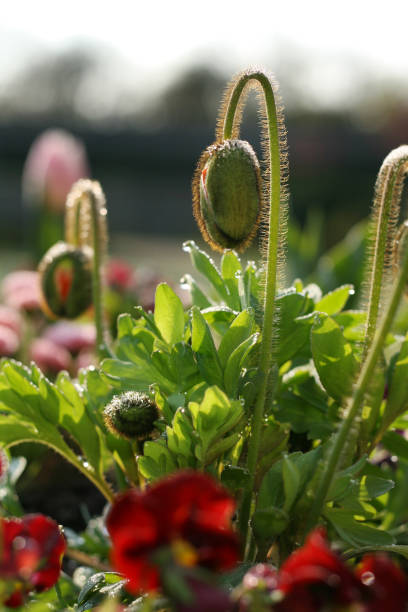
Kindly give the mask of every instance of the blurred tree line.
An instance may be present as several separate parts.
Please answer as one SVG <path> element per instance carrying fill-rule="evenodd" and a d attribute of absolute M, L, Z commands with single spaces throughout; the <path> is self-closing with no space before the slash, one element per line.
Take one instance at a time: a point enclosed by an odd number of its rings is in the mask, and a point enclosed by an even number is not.
<path fill-rule="evenodd" d="M 87 149 L 93 176 L 101 181 L 108 198 L 111 231 L 177 235 L 183 237 L 195 236 L 196 231 L 191 213 L 190 183 L 195 164 L 203 148 L 212 142 L 218 105 L 228 76 L 207 65 L 188 68 L 153 98 L 146 99 L 133 85 L 126 82 L 126 69 L 114 88 L 108 79 L 120 73 L 118 66 L 94 52 L 77 49 L 52 57 L 44 57 L 32 62 L 0 92 L 0 202 L 3 221 L 0 225 L 0 238 L 5 242 L 21 241 L 25 218 L 21 195 L 21 173 L 29 146 L 39 133 L 48 127 L 63 127 L 82 139 Z M 291 219 L 295 227 L 309 224 L 309 239 L 316 242 L 316 250 L 326 248 L 342 238 L 351 225 L 367 215 L 371 202 L 376 174 L 383 159 L 389 150 L 405 142 L 408 134 L 408 105 L 400 89 L 390 82 L 377 92 L 366 82 L 359 101 L 343 110 L 315 108 L 302 94 L 295 70 L 281 73 L 276 66 L 287 108 L 287 121 L 290 162 Z M 243 136 L 259 147 L 255 100 L 245 113 Z"/>

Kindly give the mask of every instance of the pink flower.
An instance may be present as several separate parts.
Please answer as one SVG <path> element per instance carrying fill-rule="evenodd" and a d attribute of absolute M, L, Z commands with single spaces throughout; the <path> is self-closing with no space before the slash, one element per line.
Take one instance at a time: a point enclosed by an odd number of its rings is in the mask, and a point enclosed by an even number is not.
<path fill-rule="evenodd" d="M 15 331 L 14 331 L 9 327 L 0 324 L 0 356 L 6 357 L 10 357 L 15 355 L 18 349 L 20 344 L 19 339 Z"/>
<path fill-rule="evenodd" d="M 37 338 L 32 343 L 30 349 L 30 357 L 44 373 L 52 375 L 57 373 L 62 370 L 70 370 L 72 363 L 72 359 L 70 353 L 64 348 L 51 341 L 46 338 Z"/>
<path fill-rule="evenodd" d="M 89 169 L 84 146 L 81 141 L 62 129 L 55 129 L 46 131 L 37 138 L 32 145 L 28 154 L 23 173 L 23 190 L 25 198 L 28 202 L 42 203 L 56 212 L 62 212 L 65 204 L 66 197 L 73 183 L 80 179 L 89 176 Z"/>
<path fill-rule="evenodd" d="M 10 328 L 19 336 L 21 335 L 22 327 L 23 324 L 21 315 L 19 311 L 11 307 L 1 304 L 0 305 L 0 324 Z"/>
<path fill-rule="evenodd" d="M 49 326 L 48 326 L 44 332 L 43 337 L 66 349 L 72 353 L 77 353 L 85 349 L 91 349 L 95 347 L 96 335 L 94 324 L 84 324 L 68 321 L 61 321 Z"/>
<path fill-rule="evenodd" d="M 1 284 L 1 291 L 5 304 L 10 307 L 21 310 L 30 311 L 40 309 L 41 298 L 38 273 L 36 271 L 22 270 L 9 273 L 3 280 Z"/>

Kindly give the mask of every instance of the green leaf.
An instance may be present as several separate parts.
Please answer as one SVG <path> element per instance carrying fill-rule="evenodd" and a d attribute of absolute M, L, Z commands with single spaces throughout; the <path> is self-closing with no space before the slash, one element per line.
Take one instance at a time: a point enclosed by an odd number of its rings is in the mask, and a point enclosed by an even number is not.
<path fill-rule="evenodd" d="M 258 497 L 257 504 L 257 509 L 271 508 L 269 507 L 283 508 L 285 503 L 285 487 L 283 477 L 283 460 L 279 460 L 270 468 L 263 478 Z M 306 453 L 296 452 L 288 455 L 289 460 L 297 469 L 300 475 L 297 496 L 301 495 L 306 485 L 310 479 L 316 467 L 318 461 L 321 455 L 321 446 Z"/>
<path fill-rule="evenodd" d="M 212 304 L 211 302 L 203 292 L 197 284 L 193 277 L 189 274 L 185 274 L 180 280 L 180 284 L 181 288 L 186 290 L 190 292 L 192 303 L 194 305 L 201 309 L 209 308 Z"/>
<path fill-rule="evenodd" d="M 147 392 L 151 384 L 155 382 L 167 393 L 174 393 L 177 389 L 176 384 L 162 375 L 153 364 L 149 355 L 146 354 L 139 357 L 134 357 L 135 361 L 131 362 L 108 358 L 101 363 L 101 370 L 108 380 L 110 384 L 121 389 L 134 389 Z"/>
<path fill-rule="evenodd" d="M 183 244 L 183 250 L 189 253 L 193 265 L 197 271 L 204 275 L 218 294 L 220 298 L 228 304 L 228 300 L 229 296 L 221 276 L 213 261 L 204 251 L 200 250 L 194 241 L 188 241 Z"/>
<path fill-rule="evenodd" d="M 145 442 L 143 450 L 144 454 L 137 459 L 139 470 L 144 477 L 148 479 L 155 480 L 176 470 L 177 466 L 171 453 L 163 440 L 158 440 L 154 441 L 149 441 Z"/>
<path fill-rule="evenodd" d="M 382 441 L 383 446 L 393 455 L 397 456 L 401 459 L 408 460 L 408 441 L 401 435 L 393 431 L 389 431 L 383 436 Z"/>
<path fill-rule="evenodd" d="M 162 283 L 157 286 L 155 298 L 154 321 L 161 334 L 162 338 L 170 345 L 183 341 L 184 335 L 184 328 L 185 320 L 184 309 L 181 300 L 167 284 Z"/>
<path fill-rule="evenodd" d="M 223 381 L 223 375 L 221 366 L 211 333 L 207 324 L 203 316 L 196 306 L 191 309 L 191 327 L 192 331 L 191 342 L 192 350 L 194 351 L 200 371 L 205 380 L 210 384 L 222 387 Z"/>
<path fill-rule="evenodd" d="M 260 334 L 256 333 L 249 337 L 236 348 L 229 357 L 226 364 L 224 374 L 224 381 L 225 389 L 228 395 L 235 398 L 238 394 L 239 384 L 240 384 L 241 372 L 245 364 L 248 355 L 257 342 Z"/>
<path fill-rule="evenodd" d="M 225 250 L 221 260 L 221 274 L 229 293 L 229 304 L 231 308 L 238 310 L 241 308 L 241 303 L 239 285 L 238 277 L 243 272 L 240 260 L 237 254 L 232 250 Z"/>
<path fill-rule="evenodd" d="M 329 315 L 335 314 L 341 311 L 345 305 L 347 301 L 349 296 L 354 294 L 354 290 L 353 285 L 347 284 L 339 287 L 325 295 L 323 297 L 320 301 L 316 303 L 315 310 L 325 313 Z"/>
<path fill-rule="evenodd" d="M 285 497 L 285 501 L 283 509 L 285 512 L 289 512 L 298 494 L 300 483 L 300 475 L 299 470 L 294 462 L 285 454 L 282 460 L 282 469 L 283 481 Z"/>
<path fill-rule="evenodd" d="M 227 333 L 231 324 L 237 315 L 237 312 L 227 307 L 223 306 L 216 306 L 202 310 L 201 313 L 208 324 L 210 326 L 222 337 Z"/>
<path fill-rule="evenodd" d="M 123 594 L 123 589 L 126 583 L 122 576 L 112 572 L 107 572 L 103 573 L 97 573 L 89 577 L 79 594 L 78 598 L 77 607 L 78 612 L 84 612 L 87 610 L 91 610 L 104 602 L 106 598 L 112 599 Z"/>
<path fill-rule="evenodd" d="M 232 322 L 229 328 L 222 338 L 218 350 L 218 354 L 222 368 L 224 368 L 230 356 L 235 349 L 251 335 L 254 329 L 254 320 L 253 311 L 247 309 L 238 314 Z"/>
<path fill-rule="evenodd" d="M 391 424 L 399 415 L 402 412 L 408 408 L 408 387 L 407 383 L 408 377 L 408 335 L 402 344 L 401 348 L 392 370 L 391 379 L 389 386 L 389 391 L 386 406 L 383 417 L 387 424 Z"/>
<path fill-rule="evenodd" d="M 279 329 L 278 352 L 277 356 L 279 365 L 281 365 L 292 358 L 307 342 L 309 335 L 309 330 L 308 326 L 303 325 L 301 321 L 295 320 L 299 317 L 307 314 L 313 310 L 313 301 L 306 295 L 297 293 L 292 289 L 277 297 L 276 304 L 279 315 Z"/>
<path fill-rule="evenodd" d="M 338 324 L 329 316 L 322 314 L 317 314 L 312 328 L 311 337 L 311 345 L 314 362 L 322 384 L 330 396 L 340 402 L 351 393 L 352 385 L 358 370 L 358 362 L 353 353 L 351 345 L 346 341 Z"/>
<path fill-rule="evenodd" d="M 366 523 L 354 520 L 352 513 L 341 509 L 326 507 L 324 514 L 333 526 L 341 538 L 352 546 L 377 545 L 393 545 L 394 539 L 392 535 L 385 531 L 377 528 Z"/>

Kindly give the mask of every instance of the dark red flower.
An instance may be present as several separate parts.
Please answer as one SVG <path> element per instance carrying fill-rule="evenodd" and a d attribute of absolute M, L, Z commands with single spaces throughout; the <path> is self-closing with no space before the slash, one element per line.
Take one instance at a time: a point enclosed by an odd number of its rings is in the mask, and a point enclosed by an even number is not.
<path fill-rule="evenodd" d="M 361 600 L 361 588 L 357 579 L 336 553 L 330 550 L 326 538 L 325 529 L 317 528 L 308 537 L 304 546 L 292 553 L 280 568 L 277 587 L 285 596 L 283 602 L 276 607 L 281 612 L 314 612 L 321 609 L 326 601 L 336 604 L 346 605 Z"/>
<path fill-rule="evenodd" d="M 174 564 L 186 567 L 196 565 L 213 570 L 225 570 L 233 567 L 238 561 L 239 549 L 237 537 L 230 527 L 230 520 L 235 508 L 235 503 L 226 490 L 206 474 L 190 471 L 181 471 L 156 483 L 143 492 L 132 490 L 120 496 L 109 513 L 107 520 L 107 527 L 113 543 L 112 561 L 116 569 L 129 579 L 128 588 L 133 593 L 158 589 L 160 582 L 160 574 L 158 557 L 162 551 L 169 551 Z"/>
<path fill-rule="evenodd" d="M 0 540 L 1 544 L 0 573 L 0 578 L 6 582 L 9 588 L 5 604 L 10 607 L 15 607 L 21 604 L 26 594 L 32 590 L 39 592 L 49 589 L 57 582 L 60 574 L 62 557 L 65 551 L 66 545 L 65 539 L 55 521 L 41 514 L 32 514 L 21 518 L 0 518 Z"/>
<path fill-rule="evenodd" d="M 384 612 L 384 610 L 390 610 L 401 611 L 405 610 L 408 603 L 408 585 L 407 580 L 404 574 L 401 570 L 390 558 L 383 554 L 378 554 L 374 555 L 367 555 L 363 558 L 356 571 L 356 574 L 360 580 L 367 588 L 367 601 L 361 610 L 364 612 Z"/>

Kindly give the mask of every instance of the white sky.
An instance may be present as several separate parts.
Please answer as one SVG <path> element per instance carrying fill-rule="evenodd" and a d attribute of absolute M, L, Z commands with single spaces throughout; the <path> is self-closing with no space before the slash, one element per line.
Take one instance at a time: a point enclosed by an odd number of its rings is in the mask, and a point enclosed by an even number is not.
<path fill-rule="evenodd" d="M 36 51 L 59 50 L 78 42 L 102 45 L 107 56 L 111 50 L 119 53 L 131 68 L 125 78 L 139 79 L 142 87 L 149 76 L 153 80 L 170 80 L 174 72 L 205 58 L 211 64 L 234 72 L 249 65 L 262 64 L 279 76 L 279 68 L 283 68 L 287 51 L 309 65 L 307 75 L 300 69 L 299 80 L 305 80 L 304 87 L 320 88 L 329 98 L 354 87 L 355 69 L 369 72 L 373 78 L 398 77 L 408 86 L 408 0 L 284 0 L 279 3 L 275 0 L 207 0 L 200 2 L 196 0 L 67 0 L 0 0 L 0 82 L 24 65 Z"/>

